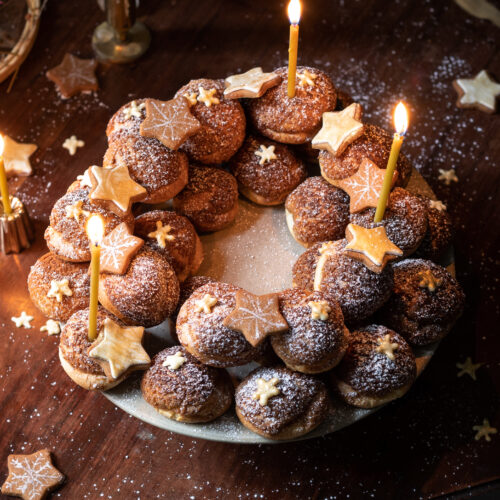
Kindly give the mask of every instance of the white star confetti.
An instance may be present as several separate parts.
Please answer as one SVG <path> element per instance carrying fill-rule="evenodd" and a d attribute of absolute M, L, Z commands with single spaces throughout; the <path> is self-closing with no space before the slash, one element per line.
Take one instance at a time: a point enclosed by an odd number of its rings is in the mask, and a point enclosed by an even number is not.
<path fill-rule="evenodd" d="M 140 118 L 143 116 L 142 115 L 141 111 L 145 109 L 145 103 L 142 103 L 138 105 L 137 104 L 135 100 L 134 100 L 125 108 L 124 108 L 123 112 L 125 119 L 129 119 L 132 117 Z"/>
<path fill-rule="evenodd" d="M 479 440 L 482 438 L 489 442 L 491 441 L 491 434 L 497 434 L 497 429 L 491 426 L 488 419 L 484 419 L 482 425 L 477 425 L 473 426 L 473 430 L 476 431 L 475 440 Z"/>
<path fill-rule="evenodd" d="M 203 87 L 199 87 L 199 94 L 197 98 L 198 102 L 203 102 L 207 107 L 211 107 L 212 104 L 219 104 L 220 102 L 218 98 L 214 96 L 216 94 L 217 90 L 213 88 L 207 91 Z"/>
<path fill-rule="evenodd" d="M 315 80 L 317 79 L 318 75 L 315 74 L 308 71 L 309 70 L 305 70 L 301 73 L 298 73 L 297 76 L 299 79 L 299 86 L 303 87 L 308 86 L 314 87 L 315 85 Z"/>
<path fill-rule="evenodd" d="M 271 162 L 273 160 L 277 159 L 277 157 L 274 151 L 275 151 L 275 146 L 273 145 L 266 147 L 267 146 L 261 144 L 260 149 L 255 151 L 255 155 L 259 157 L 260 157 L 259 164 L 262 165 L 267 162 Z"/>
<path fill-rule="evenodd" d="M 174 241 L 176 236 L 169 234 L 172 229 L 170 225 L 163 225 L 162 221 L 156 221 L 156 230 L 152 232 L 148 233 L 148 237 L 152 238 L 156 238 L 158 245 L 162 248 L 166 248 L 166 241 Z"/>
<path fill-rule="evenodd" d="M 456 363 L 456 366 L 459 370 L 456 377 L 460 377 L 466 374 L 470 376 L 475 382 L 476 378 L 476 372 L 482 365 L 482 363 L 473 363 L 470 357 L 467 357 L 464 363 Z"/>
<path fill-rule="evenodd" d="M 331 308 L 326 301 L 311 301 L 307 304 L 311 309 L 311 319 L 325 321 L 328 319 Z"/>
<path fill-rule="evenodd" d="M 187 360 L 182 354 L 183 353 L 179 351 L 174 355 L 169 355 L 166 359 L 162 364 L 163 367 L 167 367 L 171 370 L 176 370 L 180 368 Z"/>
<path fill-rule="evenodd" d="M 435 209 L 439 211 L 445 211 L 447 208 L 445 204 L 438 200 L 430 200 L 429 203 L 429 207 L 433 209 Z"/>
<path fill-rule="evenodd" d="M 66 139 L 65 140 L 63 144 L 63 148 L 67 149 L 70 155 L 72 156 L 76 154 L 77 148 L 86 146 L 84 141 L 79 139 L 74 135 L 72 135 L 72 136 Z"/>
<path fill-rule="evenodd" d="M 261 406 L 266 406 L 269 399 L 280 394 L 280 389 L 276 385 L 279 381 L 278 377 L 274 377 L 267 381 L 262 378 L 257 378 L 257 391 L 252 395 L 252 399 L 258 400 Z"/>
<path fill-rule="evenodd" d="M 34 317 L 29 315 L 24 311 L 22 311 L 20 316 L 18 317 L 11 317 L 11 320 L 15 323 L 16 327 L 21 328 L 19 327 L 29 328 L 27 329 L 32 328 L 31 323 L 32 320 L 33 322 Z"/>
<path fill-rule="evenodd" d="M 385 354 L 390 360 L 394 361 L 395 359 L 394 351 L 398 351 L 399 345 L 396 343 L 391 343 L 391 338 L 390 334 L 386 334 L 383 339 L 379 338 L 378 337 L 377 341 L 379 345 L 376 348 L 376 352 Z"/>
<path fill-rule="evenodd" d="M 48 319 L 45 325 L 43 325 L 40 329 L 40 331 L 45 332 L 47 332 L 49 336 L 56 335 L 57 335 L 61 332 L 60 323 L 57 321 L 50 319 Z"/>
<path fill-rule="evenodd" d="M 439 169 L 439 173 L 438 180 L 443 181 L 447 186 L 451 184 L 451 182 L 458 182 L 458 178 L 454 169 L 444 170 L 446 169 Z"/>
<path fill-rule="evenodd" d="M 47 298 L 55 298 L 57 302 L 61 303 L 63 296 L 72 296 L 73 293 L 69 285 L 69 279 L 64 279 L 62 280 L 52 280 L 50 288 L 47 294 Z"/>
<path fill-rule="evenodd" d="M 203 298 L 201 300 L 197 300 L 195 304 L 195 312 L 202 312 L 202 311 L 206 314 L 211 313 L 212 308 L 217 304 L 217 298 L 214 297 L 209 294 L 205 294 Z"/>

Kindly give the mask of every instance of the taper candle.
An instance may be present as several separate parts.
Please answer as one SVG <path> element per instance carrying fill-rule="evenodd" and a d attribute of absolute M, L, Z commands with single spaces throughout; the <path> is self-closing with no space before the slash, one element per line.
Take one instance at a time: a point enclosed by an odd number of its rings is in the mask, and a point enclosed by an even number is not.
<path fill-rule="evenodd" d="M 89 311 L 88 332 L 88 338 L 94 341 L 97 337 L 97 320 L 98 298 L 100 263 L 100 246 L 104 233 L 104 226 L 102 218 L 98 215 L 93 215 L 87 220 L 86 230 L 90 241 L 91 257 L 91 272 L 90 295 Z"/>
<path fill-rule="evenodd" d="M 8 186 L 3 157 L 4 145 L 4 139 L 0 134 L 0 192 L 2 200 L 3 208 L 3 212 L 7 215 L 11 215 L 12 211 Z"/>
<path fill-rule="evenodd" d="M 290 21 L 289 55 L 288 70 L 288 97 L 293 98 L 295 95 L 295 83 L 296 79 L 297 57 L 298 51 L 299 23 L 301 11 L 300 0 L 291 0 L 288 6 L 288 14 Z"/>

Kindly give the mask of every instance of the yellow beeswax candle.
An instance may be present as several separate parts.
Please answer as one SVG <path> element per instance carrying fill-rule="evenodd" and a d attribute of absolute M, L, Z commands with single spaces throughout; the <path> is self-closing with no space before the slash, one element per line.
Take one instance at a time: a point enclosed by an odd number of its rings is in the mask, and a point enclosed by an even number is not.
<path fill-rule="evenodd" d="M 95 340 L 98 334 L 97 329 L 98 294 L 99 286 L 100 258 L 101 249 L 100 246 L 104 231 L 104 227 L 102 219 L 99 215 L 93 215 L 88 219 L 86 229 L 90 241 L 91 257 L 91 272 L 90 295 L 89 311 L 88 334 L 88 338 L 91 340 Z"/>
<path fill-rule="evenodd" d="M 0 134 L 0 192 L 3 206 L 3 210 L 6 215 L 11 215 L 12 211 L 9 192 L 3 157 L 4 145 L 4 141 L 2 136 Z"/>
<path fill-rule="evenodd" d="M 288 97 L 293 98 L 295 95 L 295 84 L 296 78 L 297 58 L 298 50 L 299 24 L 301 9 L 300 0 L 291 0 L 288 6 L 288 14 L 290 21 L 289 55 L 288 70 Z"/>

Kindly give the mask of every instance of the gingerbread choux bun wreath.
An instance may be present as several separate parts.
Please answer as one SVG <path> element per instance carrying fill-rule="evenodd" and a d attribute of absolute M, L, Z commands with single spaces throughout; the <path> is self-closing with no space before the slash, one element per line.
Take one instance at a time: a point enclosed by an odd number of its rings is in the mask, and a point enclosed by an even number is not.
<path fill-rule="evenodd" d="M 163 417 L 188 424 L 209 422 L 231 411 L 248 430 L 272 440 L 296 439 L 310 432 L 343 407 L 374 408 L 406 394 L 417 377 L 419 348 L 443 339 L 463 310 L 464 295 L 456 279 L 441 265 L 451 246 L 452 227 L 445 205 L 406 188 L 412 169 L 408 159 L 400 155 L 382 222 L 373 222 L 391 145 L 390 133 L 362 120 L 362 108 L 319 68 L 297 67 L 295 98 L 288 97 L 286 67 L 266 73 L 260 67 L 223 79 L 194 79 L 179 89 L 171 99 L 139 98 L 123 105 L 110 119 L 106 129 L 108 147 L 100 166 L 90 166 L 54 205 L 45 237 L 50 251 L 35 262 L 28 279 L 30 297 L 46 316 L 64 323 L 58 352 L 63 369 L 74 382 L 87 390 L 109 390 L 137 371 L 143 371 L 141 387 L 143 399 Z M 240 194 L 255 205 L 270 206 L 275 217 L 280 204 L 284 227 L 290 228 L 288 238 L 305 247 L 289 274 L 292 287 L 260 296 L 214 276 L 196 276 L 205 255 L 199 234 L 227 229 L 245 213 L 238 210 Z M 95 335 L 89 335 L 90 251 L 87 221 L 97 214 L 103 223 Z M 158 344 L 144 328 L 170 325 L 171 343 Z M 272 258 L 274 249 L 265 249 Z"/>

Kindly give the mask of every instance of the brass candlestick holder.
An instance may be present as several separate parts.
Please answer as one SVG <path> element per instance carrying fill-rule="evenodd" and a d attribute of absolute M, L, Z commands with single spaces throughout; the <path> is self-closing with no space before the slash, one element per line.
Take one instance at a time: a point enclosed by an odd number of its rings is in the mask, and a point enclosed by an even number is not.
<path fill-rule="evenodd" d="M 30 248 L 30 243 L 34 237 L 34 232 L 33 227 L 26 209 L 21 201 L 16 197 L 10 196 L 12 211 L 9 215 L 5 213 L 3 204 L 0 197 L 0 249 L 4 254 L 15 253 L 19 253 L 25 248 Z"/>
<path fill-rule="evenodd" d="M 135 0 L 105 0 L 105 7 L 107 21 L 98 26 L 95 30 L 92 39 L 92 45 L 99 60 L 117 63 L 126 63 L 131 62 L 144 54 L 149 46 L 151 39 L 150 33 L 146 26 L 142 23 L 135 21 Z"/>

